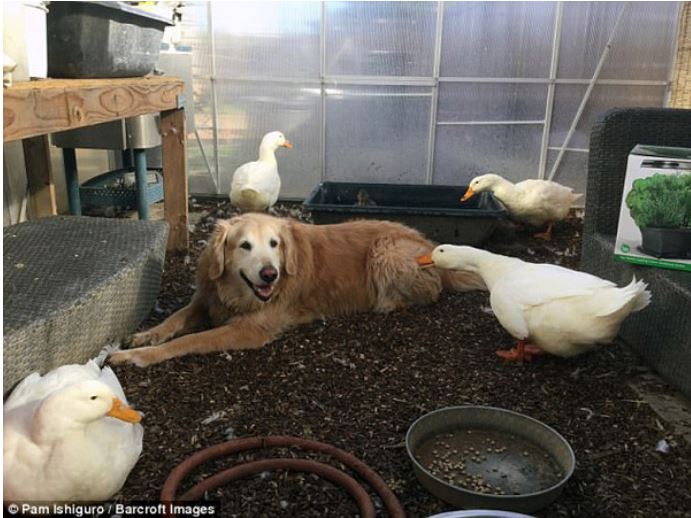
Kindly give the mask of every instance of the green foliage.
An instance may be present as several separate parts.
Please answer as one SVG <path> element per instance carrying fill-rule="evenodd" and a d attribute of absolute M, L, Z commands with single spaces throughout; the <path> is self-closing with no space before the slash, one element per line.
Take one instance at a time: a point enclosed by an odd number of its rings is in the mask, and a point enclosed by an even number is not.
<path fill-rule="evenodd" d="M 667 175 L 657 173 L 650 177 L 634 180 L 632 189 L 626 197 L 626 203 L 634 220 L 639 228 L 650 227 L 684 228 L 691 226 L 691 174 Z"/>

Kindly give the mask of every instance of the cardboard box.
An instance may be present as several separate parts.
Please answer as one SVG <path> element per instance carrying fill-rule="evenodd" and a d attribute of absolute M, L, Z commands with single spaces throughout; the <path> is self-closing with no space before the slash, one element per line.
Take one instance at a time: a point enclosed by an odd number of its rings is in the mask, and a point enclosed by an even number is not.
<path fill-rule="evenodd" d="M 691 272 L 691 149 L 637 145 L 631 152 L 628 160 L 615 247 L 615 258 L 622 261 L 649 266 L 682 270 Z"/>

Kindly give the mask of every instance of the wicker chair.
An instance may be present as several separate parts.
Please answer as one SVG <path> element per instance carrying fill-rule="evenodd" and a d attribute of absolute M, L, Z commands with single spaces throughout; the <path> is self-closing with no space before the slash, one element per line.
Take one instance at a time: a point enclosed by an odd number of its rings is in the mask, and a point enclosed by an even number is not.
<path fill-rule="evenodd" d="M 45 373 L 64 364 L 83 363 L 97 355 L 103 346 L 132 332 L 153 307 L 159 291 L 168 231 L 167 223 L 159 221 L 58 216 L 30 221 L 3 228 L 3 294 L 4 298 L 3 331 L 3 394 L 7 394 L 16 383 L 32 372 Z"/>
<path fill-rule="evenodd" d="M 616 109 L 607 113 L 594 125 L 591 133 L 582 257 L 581 269 L 621 284 L 629 283 L 633 275 L 646 281 L 653 295 L 651 306 L 628 317 L 621 329 L 621 337 L 665 378 L 691 397 L 691 273 L 632 265 L 613 260 L 614 246 L 628 155 L 636 144 L 682 147 L 691 147 L 691 110 L 667 109 Z"/>

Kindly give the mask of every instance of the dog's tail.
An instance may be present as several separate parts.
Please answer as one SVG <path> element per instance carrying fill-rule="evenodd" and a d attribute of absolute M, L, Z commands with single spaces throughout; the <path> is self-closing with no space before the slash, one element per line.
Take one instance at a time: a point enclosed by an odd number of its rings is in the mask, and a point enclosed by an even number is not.
<path fill-rule="evenodd" d="M 455 270 L 445 270 L 439 269 L 439 271 L 444 289 L 461 292 L 478 290 L 487 291 L 487 287 L 483 280 L 478 274 L 471 272 Z"/>

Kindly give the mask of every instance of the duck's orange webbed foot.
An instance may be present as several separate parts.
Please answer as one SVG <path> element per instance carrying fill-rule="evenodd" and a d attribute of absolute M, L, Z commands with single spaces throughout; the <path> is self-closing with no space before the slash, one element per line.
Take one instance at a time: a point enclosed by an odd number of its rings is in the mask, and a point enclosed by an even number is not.
<path fill-rule="evenodd" d="M 547 229 L 543 232 L 541 233 L 537 233 L 533 235 L 534 238 L 541 239 L 547 241 L 551 241 L 552 237 L 553 222 L 549 222 Z"/>
<path fill-rule="evenodd" d="M 527 344 L 525 340 L 520 340 L 515 347 L 509 350 L 500 350 L 496 351 L 497 355 L 508 361 L 531 361 L 533 356 L 545 354 L 545 351 L 539 347 L 531 344 Z"/>

